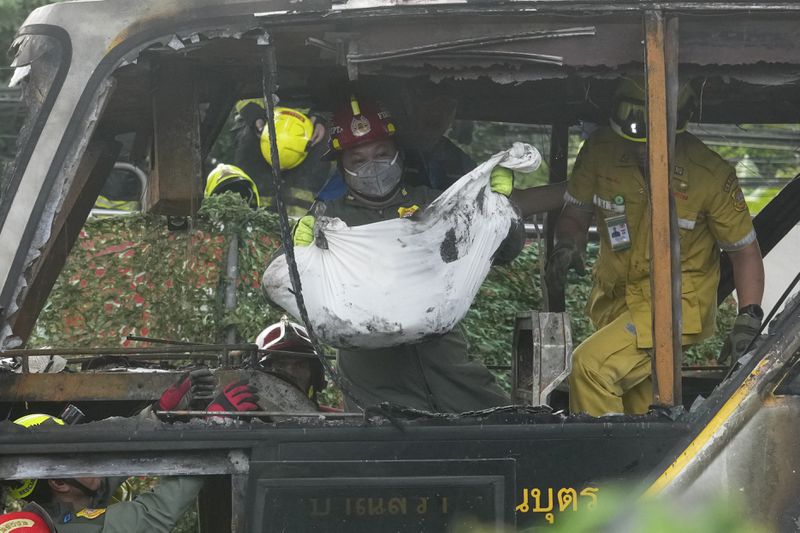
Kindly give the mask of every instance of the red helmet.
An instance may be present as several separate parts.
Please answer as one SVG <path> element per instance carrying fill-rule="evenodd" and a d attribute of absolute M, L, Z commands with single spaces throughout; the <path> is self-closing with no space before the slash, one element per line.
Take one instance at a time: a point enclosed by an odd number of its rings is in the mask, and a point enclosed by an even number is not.
<path fill-rule="evenodd" d="M 269 326 L 258 335 L 256 342 L 260 350 L 270 350 L 259 361 L 259 368 L 263 371 L 275 374 L 287 381 L 296 385 L 312 399 L 316 401 L 316 394 L 325 388 L 326 384 L 323 367 L 317 356 L 306 329 L 300 325 L 289 321 L 288 317 L 284 315 L 278 323 Z M 306 383 L 300 383 L 307 378 L 298 378 L 286 369 L 295 366 L 289 361 L 299 362 L 298 358 L 306 363 L 310 374 Z"/>
<path fill-rule="evenodd" d="M 365 100 L 359 100 L 355 96 L 351 96 L 349 103 L 334 111 L 329 141 L 329 157 L 335 157 L 343 151 L 365 143 L 393 138 L 396 129 L 389 111 L 376 102 Z"/>
<path fill-rule="evenodd" d="M 55 529 L 50 526 L 45 518 L 36 513 L 27 511 L 19 511 L 0 515 L 0 531 L 11 533 L 54 533 Z"/>
<path fill-rule="evenodd" d="M 260 333 L 256 339 L 256 343 L 261 350 L 287 351 L 300 353 L 315 354 L 314 348 L 311 342 L 306 329 L 302 326 L 296 323 L 289 321 L 288 317 L 284 316 L 279 322 L 269 326 Z"/>

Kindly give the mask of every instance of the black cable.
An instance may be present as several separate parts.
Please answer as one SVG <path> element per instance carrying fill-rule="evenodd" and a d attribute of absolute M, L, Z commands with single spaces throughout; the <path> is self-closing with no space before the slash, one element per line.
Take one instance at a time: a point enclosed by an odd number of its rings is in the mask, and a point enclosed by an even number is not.
<path fill-rule="evenodd" d="M 350 389 L 348 380 L 339 374 L 328 361 L 325 356 L 321 344 L 316 336 L 309 319 L 302 292 L 302 286 L 295 258 L 293 241 L 288 216 L 283 198 L 279 156 L 274 121 L 274 105 L 273 96 L 276 90 L 277 68 L 274 48 L 271 43 L 267 48 L 262 67 L 262 86 L 266 115 L 266 124 L 270 139 L 270 149 L 272 157 L 271 171 L 271 177 L 275 191 L 275 200 L 279 218 L 281 240 L 289 272 L 292 289 L 297 304 L 301 319 L 305 326 L 318 359 L 332 381 L 342 392 L 346 396 L 363 411 L 363 403 Z"/>

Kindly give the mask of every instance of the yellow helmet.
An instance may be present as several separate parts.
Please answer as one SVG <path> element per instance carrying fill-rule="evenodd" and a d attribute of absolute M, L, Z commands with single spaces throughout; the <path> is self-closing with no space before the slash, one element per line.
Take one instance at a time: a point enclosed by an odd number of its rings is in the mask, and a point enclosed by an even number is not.
<path fill-rule="evenodd" d="M 38 479 L 23 479 L 6 482 L 10 484 L 9 493 L 14 499 L 25 499 L 33 493 L 38 483 Z M 14 420 L 14 423 L 27 428 L 50 422 L 60 425 L 65 425 L 61 419 L 45 414 L 29 414 Z"/>
<path fill-rule="evenodd" d="M 281 169 L 287 170 L 297 167 L 304 161 L 308 154 L 308 150 L 314 129 L 314 124 L 308 116 L 299 110 L 283 107 L 275 107 L 274 119 L 279 160 Z M 262 131 L 260 144 L 262 155 L 271 167 L 273 163 L 271 151 L 269 132 L 267 126 Z"/>
<path fill-rule="evenodd" d="M 206 198 L 216 194 L 220 194 L 229 191 L 238 194 L 248 202 L 248 205 L 254 209 L 260 207 L 260 199 L 257 186 L 253 180 L 241 169 L 233 165 L 223 164 L 218 164 L 216 168 L 210 172 L 207 178 L 204 194 Z"/>
<path fill-rule="evenodd" d="M 638 76 L 622 79 L 614 94 L 610 122 L 611 129 L 625 139 L 635 142 L 647 142 L 646 94 L 644 77 Z M 690 82 L 684 82 L 679 89 L 678 100 L 677 133 L 684 132 L 693 112 L 697 96 Z"/>

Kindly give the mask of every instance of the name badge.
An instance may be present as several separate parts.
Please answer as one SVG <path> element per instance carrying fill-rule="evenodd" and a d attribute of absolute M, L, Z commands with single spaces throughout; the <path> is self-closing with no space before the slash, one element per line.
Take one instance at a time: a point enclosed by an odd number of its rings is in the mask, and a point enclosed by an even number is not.
<path fill-rule="evenodd" d="M 627 250 L 631 245 L 631 241 L 627 223 L 626 215 L 617 215 L 611 217 L 605 218 L 605 221 L 612 250 L 617 251 Z"/>

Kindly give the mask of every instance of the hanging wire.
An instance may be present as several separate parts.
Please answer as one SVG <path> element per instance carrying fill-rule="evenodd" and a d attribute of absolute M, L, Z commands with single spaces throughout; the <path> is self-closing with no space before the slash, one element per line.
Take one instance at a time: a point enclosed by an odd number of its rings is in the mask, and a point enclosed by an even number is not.
<path fill-rule="evenodd" d="M 289 272 L 292 289 L 297 304 L 301 319 L 305 326 L 318 359 L 334 384 L 358 407 L 364 411 L 364 403 L 354 394 L 350 388 L 348 380 L 339 374 L 325 357 L 322 346 L 317 337 L 308 316 L 304 301 L 301 282 L 295 258 L 293 241 L 286 207 L 283 199 L 282 182 L 278 147 L 274 121 L 274 111 L 275 103 L 273 99 L 276 90 L 277 66 L 274 46 L 270 43 L 262 60 L 262 88 L 266 114 L 266 126 L 268 130 L 270 141 L 270 150 L 272 155 L 271 176 L 272 183 L 275 190 L 275 201 L 279 217 L 281 240 Z"/>

